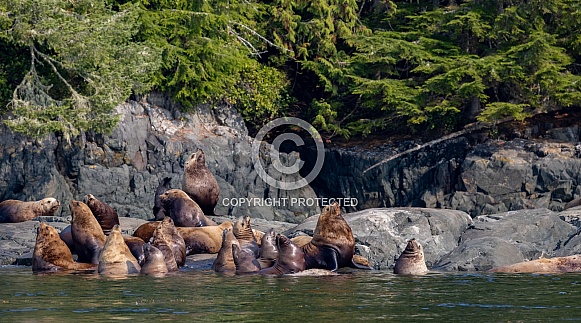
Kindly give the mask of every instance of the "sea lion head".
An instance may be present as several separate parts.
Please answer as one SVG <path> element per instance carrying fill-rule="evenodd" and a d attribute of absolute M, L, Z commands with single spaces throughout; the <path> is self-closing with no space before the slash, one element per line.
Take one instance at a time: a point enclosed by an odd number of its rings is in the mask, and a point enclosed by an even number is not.
<path fill-rule="evenodd" d="M 233 227 L 233 232 L 237 239 L 247 240 L 252 241 L 256 241 L 256 238 L 253 233 L 250 221 L 251 220 L 250 216 L 246 215 L 247 216 L 243 216 L 239 217 Z"/>
<path fill-rule="evenodd" d="M 274 229 L 275 228 L 271 228 L 262 236 L 261 241 L 262 239 L 261 245 L 276 245 L 277 234 L 276 233 Z"/>
<path fill-rule="evenodd" d="M 404 251 L 405 254 L 407 255 L 419 257 L 424 257 L 423 248 L 421 244 L 414 238 L 413 238 L 408 241 L 408 242 Z"/>
<path fill-rule="evenodd" d="M 49 237 L 51 241 L 55 236 L 58 236 L 58 232 L 55 228 L 51 226 L 46 224 L 46 222 L 40 222 L 40 224 L 38 228 L 37 229 L 37 241 L 43 240 Z"/>
<path fill-rule="evenodd" d="M 92 216 L 92 212 L 88 206 L 84 203 L 80 201 L 76 200 L 71 200 L 69 204 L 69 208 L 71 212 L 72 216 L 72 219 L 75 220 L 75 218 L 82 214 L 90 213 Z"/>
<path fill-rule="evenodd" d="M 341 216 L 341 212 L 339 204 L 337 201 L 335 201 L 331 203 L 331 204 L 324 207 L 321 214 L 321 217 L 323 217 L 325 221 L 331 220 L 334 218 Z"/>
<path fill-rule="evenodd" d="M 51 197 L 49 198 L 45 198 L 40 201 L 40 202 L 42 209 L 42 214 L 46 216 L 52 215 L 57 211 L 60 206 L 60 202 L 56 199 Z"/>
<path fill-rule="evenodd" d="M 190 157 L 186 162 L 186 168 L 190 165 L 196 165 L 199 167 L 205 167 L 206 165 L 205 156 L 204 151 L 200 149 L 194 153 L 190 155 Z"/>
<path fill-rule="evenodd" d="M 408 241 L 405 249 L 397 260 L 394 269 L 394 273 L 398 274 L 417 275 L 422 275 L 428 272 L 424 257 L 423 248 L 421 244 L 413 238 Z"/>
<path fill-rule="evenodd" d="M 88 205 L 92 204 L 92 202 L 93 204 L 96 198 L 91 194 L 88 194 L 83 197 L 83 203 L 84 203 Z"/>

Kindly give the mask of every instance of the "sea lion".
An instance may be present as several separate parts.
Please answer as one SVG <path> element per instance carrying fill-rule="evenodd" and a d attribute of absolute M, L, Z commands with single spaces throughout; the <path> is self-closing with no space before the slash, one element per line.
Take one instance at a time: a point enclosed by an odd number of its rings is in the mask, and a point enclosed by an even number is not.
<path fill-rule="evenodd" d="M 115 209 L 103 202 L 94 197 L 92 194 L 87 194 L 83 199 L 83 201 L 90 209 L 100 225 L 105 235 L 109 234 L 114 226 L 120 224 L 118 215 Z"/>
<path fill-rule="evenodd" d="M 205 216 L 198 204 L 183 191 L 178 189 L 171 189 L 160 195 L 160 200 L 163 206 L 165 214 L 173 219 L 176 226 L 181 227 L 196 227 L 216 225 L 216 223 Z"/>
<path fill-rule="evenodd" d="M 149 243 L 146 243 L 143 247 L 145 259 L 140 271 L 141 274 L 150 275 L 162 275 L 168 273 L 168 271 L 163 253 L 157 248 Z"/>
<path fill-rule="evenodd" d="M 278 256 L 272 267 L 259 270 L 259 274 L 270 275 L 294 274 L 306 270 L 306 266 L 305 256 L 302 248 L 297 246 L 288 238 L 281 234 L 276 235 L 277 247 L 279 251 Z"/>
<path fill-rule="evenodd" d="M 184 173 L 182 181 L 182 188 L 201 208 L 204 214 L 211 215 L 215 215 L 215 207 L 217 204 L 220 192 L 220 189 L 214 176 L 206 166 L 205 155 L 202 150 L 198 150 L 197 152 L 192 154 L 186 162 L 184 169 Z"/>
<path fill-rule="evenodd" d="M 43 222 L 41 222 L 37 230 L 36 242 L 33 253 L 32 264 L 32 269 L 34 273 L 38 272 L 64 270 L 94 270 L 98 267 L 94 264 L 84 263 L 78 263 L 73 260 L 72 254 L 68 246 L 60 239 L 59 234 L 55 228 Z"/>
<path fill-rule="evenodd" d="M 175 256 L 173 250 L 171 246 L 171 237 L 166 235 L 168 233 L 164 230 L 162 222 L 160 222 L 154 232 L 151 242 L 151 244 L 160 250 L 164 256 L 165 262 L 166 262 L 167 270 L 170 272 L 178 271 L 178 267 Z"/>
<path fill-rule="evenodd" d="M 149 242 L 153 235 L 153 233 L 157 227 L 160 222 L 161 221 L 152 221 L 150 222 L 146 222 L 141 225 L 134 231 L 133 236 L 141 238 L 144 242 Z"/>
<path fill-rule="evenodd" d="M 184 239 L 179 232 L 174 224 L 173 220 L 169 217 L 165 217 L 159 224 L 157 230 L 162 230 L 165 238 L 174 255 L 175 260 L 178 267 L 181 267 L 185 265 L 186 257 L 186 244 Z"/>
<path fill-rule="evenodd" d="M 256 237 L 253 231 L 250 223 L 251 219 L 248 215 L 239 217 L 233 227 L 233 232 L 235 236 L 238 240 L 240 244 L 240 249 L 247 249 L 251 251 L 254 256 L 254 258 L 258 258 L 259 254 L 259 247 L 257 242 Z"/>
<path fill-rule="evenodd" d="M 572 255 L 572 256 L 548 258 L 542 258 L 534 260 L 522 262 L 500 267 L 493 268 L 489 272 L 504 273 L 568 273 L 581 272 L 581 255 Z"/>
<path fill-rule="evenodd" d="M 311 236 L 301 235 L 299 236 L 293 237 L 291 240 L 293 243 L 299 247 L 302 247 L 312 241 L 312 237 Z"/>
<path fill-rule="evenodd" d="M 227 228 L 223 230 L 222 239 L 222 244 L 217 256 L 212 265 L 212 269 L 217 272 L 228 273 L 236 273 L 236 266 L 234 262 L 232 251 L 232 245 L 237 244 L 239 247 L 239 243 L 232 231 L 232 228 Z"/>
<path fill-rule="evenodd" d="M 119 225 L 114 225 L 99 256 L 98 273 L 105 275 L 121 275 L 139 273 L 141 268 L 137 260 L 133 255 L 126 244 L 122 235 Z"/>
<path fill-rule="evenodd" d="M 165 216 L 165 214 L 162 203 L 161 202 L 159 196 L 169 190 L 170 188 L 171 177 L 164 177 L 160 182 L 155 192 L 154 205 L 152 209 L 154 217 L 154 220 L 158 221 L 162 220 Z"/>
<path fill-rule="evenodd" d="M 243 248 L 236 244 L 231 245 L 232 250 L 232 254 L 236 269 L 236 274 L 243 274 L 256 273 L 260 271 L 260 265 L 251 249 L 247 249 Z"/>
<path fill-rule="evenodd" d="M 60 231 L 59 235 L 60 239 L 66 243 L 72 253 L 74 254 L 76 253 L 73 240 L 72 235 L 71 225 L 69 225 Z"/>
<path fill-rule="evenodd" d="M 277 258 L 279 253 L 277 245 L 277 237 L 274 229 L 272 227 L 267 233 L 263 235 L 259 249 L 259 255 L 258 259 L 257 259 L 259 263 L 261 268 L 267 268 L 273 266 Z"/>
<path fill-rule="evenodd" d="M 566 210 L 570 208 L 576 207 L 580 205 L 581 205 L 581 196 L 579 197 L 578 197 L 569 202 L 565 205 L 563 210 Z"/>
<path fill-rule="evenodd" d="M 222 245 L 222 234 L 225 229 L 233 229 L 233 223 L 229 221 L 226 221 L 217 226 L 195 227 L 177 227 L 177 230 L 184 240 L 186 245 L 186 255 L 201 254 L 213 254 L 218 253 Z"/>
<path fill-rule="evenodd" d="M 89 208 L 84 202 L 73 200 L 69 203 L 69 207 L 72 213 L 72 217 L 71 230 L 74 246 L 80 262 L 86 262 L 95 264 L 99 264 L 99 255 L 106 241 L 106 237 L 101 228 L 101 227 Z"/>
<path fill-rule="evenodd" d="M 51 197 L 52 198 L 47 198 L 37 201 L 6 200 L 0 203 L 0 223 L 17 223 L 31 220 L 39 216 L 53 216 L 60 206 L 60 202 L 56 199 Z"/>
<path fill-rule="evenodd" d="M 316 268 L 320 268 L 335 271 L 342 267 L 349 267 L 363 269 L 372 269 L 371 267 L 358 264 L 354 262 L 353 257 L 355 249 L 355 242 L 351 228 L 342 216 L 338 202 L 333 202 L 332 204 L 324 207 L 316 225 L 312 240 L 307 244 L 302 247 L 305 254 L 305 260 L 307 264 L 307 269 Z"/>
<path fill-rule="evenodd" d="M 421 244 L 413 238 L 409 240 L 405 249 L 401 254 L 395 263 L 394 272 L 395 274 L 412 275 L 423 275 L 429 272 L 425 262 L 423 248 Z"/>
<path fill-rule="evenodd" d="M 145 255 L 144 256 L 144 251 L 143 247 L 145 243 L 141 238 L 132 236 L 127 236 L 123 235 L 123 237 L 124 241 L 133 255 L 137 260 L 140 265 L 143 263 Z"/>

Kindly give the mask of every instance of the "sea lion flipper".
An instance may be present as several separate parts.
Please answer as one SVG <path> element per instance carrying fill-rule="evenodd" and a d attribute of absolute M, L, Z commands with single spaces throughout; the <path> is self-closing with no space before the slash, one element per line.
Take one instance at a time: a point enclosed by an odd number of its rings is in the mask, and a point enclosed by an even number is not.
<path fill-rule="evenodd" d="M 367 265 L 360 264 L 358 263 L 353 259 L 351 261 L 351 268 L 361 269 L 368 270 L 373 270 L 373 268 Z"/>

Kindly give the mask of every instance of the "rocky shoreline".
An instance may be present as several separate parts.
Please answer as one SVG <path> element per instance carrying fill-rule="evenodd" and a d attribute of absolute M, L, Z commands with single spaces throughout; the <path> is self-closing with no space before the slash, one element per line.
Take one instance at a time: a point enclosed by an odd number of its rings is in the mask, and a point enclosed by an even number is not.
<path fill-rule="evenodd" d="M 472 218 L 464 211 L 427 208 L 378 208 L 342 214 L 353 230 L 356 241 L 356 253 L 369 259 L 372 267 L 378 270 L 391 270 L 397 258 L 406 246 L 407 240 L 414 238 L 423 244 L 427 266 L 434 271 L 485 271 L 491 268 L 544 257 L 565 256 L 581 253 L 581 206 L 561 212 L 554 212 L 547 209 L 523 210 L 480 216 Z M 0 265 L 30 265 L 39 220 L 0 225 Z M 252 218 L 253 227 L 263 232 L 271 228 L 290 237 L 301 235 L 312 235 L 319 215 L 315 215 L 300 224 Z M 188 267 L 200 269 L 208 269 L 215 255 L 194 255 L 188 257 Z M 120 219 L 122 231 L 129 235 L 146 220 L 126 217 Z M 65 217 L 44 217 L 40 219 L 60 230 L 69 225 Z M 231 217 L 213 217 L 217 222 L 234 219 Z"/>

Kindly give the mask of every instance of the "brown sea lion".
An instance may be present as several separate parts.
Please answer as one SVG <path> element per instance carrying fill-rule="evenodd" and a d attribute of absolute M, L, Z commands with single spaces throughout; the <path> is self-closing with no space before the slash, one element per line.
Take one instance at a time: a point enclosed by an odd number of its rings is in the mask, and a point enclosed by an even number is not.
<path fill-rule="evenodd" d="M 95 264 L 99 264 L 99 255 L 106 241 L 106 237 L 101 228 L 101 227 L 89 208 L 85 203 L 74 200 L 73 199 L 69 204 L 72 214 L 71 230 L 74 246 L 80 262 L 86 262 Z"/>
<path fill-rule="evenodd" d="M 355 247 L 355 242 L 351 228 L 341 215 L 339 204 L 335 202 L 330 205 L 324 207 L 316 225 L 312 240 L 307 244 L 302 247 L 307 265 L 307 269 L 314 268 L 320 268 L 335 271 L 342 267 L 349 267 L 363 269 L 372 269 L 371 267 L 358 264 L 354 262 L 353 258 Z"/>
<path fill-rule="evenodd" d="M 99 261 L 98 270 L 99 274 L 108 275 L 121 275 L 139 273 L 141 268 L 137 260 L 133 255 L 126 244 L 122 235 L 119 225 L 114 225 L 99 256 Z"/>
<path fill-rule="evenodd" d="M 245 249 L 236 244 L 232 244 L 231 249 L 232 247 L 232 254 L 236 269 L 236 274 L 245 274 L 256 273 L 260 271 L 260 265 L 255 257 L 253 253 L 250 249 Z"/>
<path fill-rule="evenodd" d="M 43 222 L 41 222 L 37 230 L 36 242 L 33 253 L 32 266 L 33 272 L 38 272 L 64 270 L 93 270 L 97 269 L 97 265 L 86 263 L 81 263 L 75 262 L 68 246 L 60 239 L 59 234 L 55 228 Z"/>
<path fill-rule="evenodd" d="M 143 248 L 145 257 L 140 273 L 147 275 L 162 275 L 168 273 L 168 271 L 163 253 L 157 248 L 150 244 L 146 243 Z"/>
<path fill-rule="evenodd" d="M 158 226 L 154 232 L 151 242 L 151 244 L 160 250 L 164 256 L 164 257 L 168 271 L 171 272 L 178 271 L 178 267 L 175 256 L 173 250 L 171 246 L 171 236 L 168 236 L 166 231 L 164 229 L 161 221 Z"/>
<path fill-rule="evenodd" d="M 186 162 L 184 169 L 184 173 L 182 181 L 182 188 L 201 208 L 204 214 L 211 215 L 215 215 L 215 207 L 217 204 L 220 192 L 220 189 L 214 176 L 206 166 L 205 155 L 202 150 L 198 150 L 197 152 L 192 154 Z"/>
<path fill-rule="evenodd" d="M 226 221 L 217 226 L 195 227 L 177 227 L 178 232 L 184 239 L 186 246 L 186 255 L 201 254 L 213 254 L 218 253 L 222 245 L 222 234 L 225 229 L 232 229 L 233 223 L 229 221 Z"/>
<path fill-rule="evenodd" d="M 500 267 L 493 268 L 489 272 L 504 273 L 572 273 L 581 272 L 581 255 L 572 255 L 572 256 L 548 258 L 542 258 L 534 260 L 522 262 Z"/>
<path fill-rule="evenodd" d="M 234 262 L 232 251 L 232 245 L 237 244 L 239 247 L 239 243 L 232 231 L 232 228 L 227 228 L 223 230 L 222 239 L 222 244 L 217 256 L 212 265 L 212 269 L 217 272 L 226 273 L 235 273 L 236 269 L 236 266 Z"/>
<path fill-rule="evenodd" d="M 154 217 L 154 220 L 158 221 L 162 220 L 165 216 L 165 214 L 162 203 L 161 202 L 159 196 L 169 190 L 171 187 L 170 188 L 171 177 L 164 177 L 160 182 L 155 192 L 154 205 L 152 209 Z"/>
<path fill-rule="evenodd" d="M 419 242 L 414 239 L 409 240 L 405 249 L 401 254 L 397 260 L 395 264 L 394 271 L 395 274 L 412 275 L 423 275 L 428 273 L 428 269 L 425 262 L 423 248 Z"/>
<path fill-rule="evenodd" d="M 233 232 L 235 236 L 238 240 L 240 244 L 240 249 L 247 249 L 252 252 L 252 253 L 256 259 L 259 255 L 259 247 L 254 233 L 251 226 L 251 219 L 248 215 L 239 217 L 233 227 Z"/>
<path fill-rule="evenodd" d="M 272 267 L 266 268 L 259 271 L 260 274 L 269 275 L 273 275 L 294 274 L 306 270 L 306 263 L 304 253 L 302 249 L 294 244 L 291 240 L 282 234 L 278 234 L 276 238 L 279 252 L 277 259 Z"/>
<path fill-rule="evenodd" d="M 273 266 L 277 258 L 279 253 L 277 245 L 277 237 L 274 229 L 272 228 L 263 235 L 259 249 L 259 255 L 258 259 L 257 259 L 259 263 L 261 268 L 267 268 Z"/>
<path fill-rule="evenodd" d="M 157 230 L 163 230 L 164 234 L 164 237 L 166 237 L 168 244 L 172 250 L 177 266 L 181 267 L 185 265 L 186 257 L 186 244 L 184 239 L 179 232 L 174 224 L 173 220 L 169 217 L 165 217 L 160 223 Z"/>
<path fill-rule="evenodd" d="M 145 243 L 141 238 L 132 236 L 127 236 L 123 235 L 123 237 L 124 241 L 133 255 L 137 260 L 140 265 L 143 263 L 145 255 L 144 256 L 144 251 L 143 247 Z"/>
<path fill-rule="evenodd" d="M 44 199 L 37 201 L 6 200 L 0 203 L 0 223 L 17 223 L 31 220 L 39 216 L 53 216 L 60 206 L 60 202 L 54 198 L 44 198 Z"/>
<path fill-rule="evenodd" d="M 141 238 L 145 243 L 149 242 L 153 235 L 153 233 L 157 227 L 160 222 L 161 221 L 152 221 L 150 222 L 146 222 L 141 225 L 134 231 L 133 236 Z"/>
<path fill-rule="evenodd" d="M 291 240 L 293 243 L 299 247 L 302 247 L 312 241 L 312 237 L 311 236 L 301 235 L 299 236 L 293 237 Z"/>
<path fill-rule="evenodd" d="M 109 234 L 114 226 L 120 224 L 118 215 L 115 209 L 103 202 L 94 197 L 92 194 L 88 194 L 83 198 L 83 202 L 89 207 L 100 225 L 105 235 Z"/>
<path fill-rule="evenodd" d="M 216 223 L 204 215 L 201 209 L 196 202 L 187 195 L 184 191 L 177 189 L 171 189 L 160 195 L 160 201 L 161 201 L 166 215 L 172 218 L 176 226 L 181 227 L 196 227 L 217 225 Z"/>

